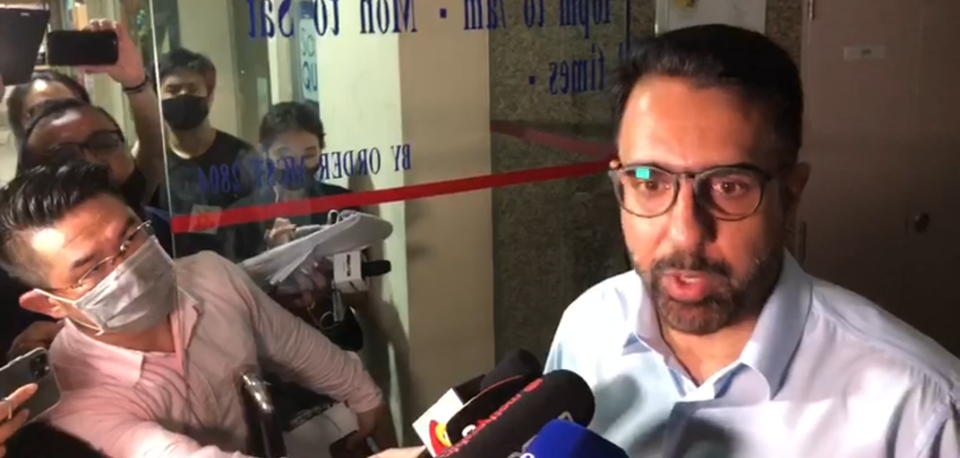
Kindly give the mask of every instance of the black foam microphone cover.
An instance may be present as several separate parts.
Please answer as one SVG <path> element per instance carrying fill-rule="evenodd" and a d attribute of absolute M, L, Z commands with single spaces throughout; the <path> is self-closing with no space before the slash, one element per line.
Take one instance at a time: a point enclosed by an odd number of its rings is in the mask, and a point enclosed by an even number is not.
<path fill-rule="evenodd" d="M 538 377 L 531 378 L 523 375 L 516 375 L 492 385 L 473 398 L 448 420 L 446 426 L 446 432 L 451 444 L 456 444 L 476 428 L 479 423 L 484 421 Z"/>
<path fill-rule="evenodd" d="M 485 421 L 478 424 L 475 430 L 438 456 L 444 458 L 487 458 L 506 457 L 514 453 L 520 453 L 544 426 L 552 420 L 560 418 L 585 426 L 589 424 L 594 414 L 595 402 L 591 389 L 585 381 L 573 372 L 561 370 L 549 373 L 529 384 L 519 393 L 505 403 Z"/>
<path fill-rule="evenodd" d="M 537 357 L 527 350 L 520 349 L 507 354 L 504 358 L 500 360 L 495 368 L 486 374 L 482 380 L 481 385 L 481 390 L 485 390 L 492 385 L 513 377 L 520 375 L 529 377 L 529 382 L 543 374 L 543 368 Z"/>

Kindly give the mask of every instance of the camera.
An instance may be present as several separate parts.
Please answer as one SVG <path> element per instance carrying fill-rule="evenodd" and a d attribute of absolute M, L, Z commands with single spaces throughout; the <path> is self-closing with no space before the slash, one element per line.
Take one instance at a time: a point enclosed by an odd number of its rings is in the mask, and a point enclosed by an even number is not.
<path fill-rule="evenodd" d="M 29 364 L 31 374 L 35 380 L 42 380 L 48 373 L 49 375 L 51 369 L 49 363 L 48 358 L 46 354 L 41 354 L 31 360 Z"/>

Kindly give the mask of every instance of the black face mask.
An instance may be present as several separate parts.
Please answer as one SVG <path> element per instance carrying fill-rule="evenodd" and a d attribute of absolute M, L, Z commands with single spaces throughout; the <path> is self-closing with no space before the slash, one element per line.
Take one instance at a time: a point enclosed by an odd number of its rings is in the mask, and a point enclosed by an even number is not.
<path fill-rule="evenodd" d="M 287 169 L 277 169 L 278 179 L 277 183 L 281 185 L 284 188 L 291 191 L 298 191 L 311 188 L 314 184 L 316 175 L 319 170 L 319 165 L 316 167 L 302 169 L 303 175 L 298 177 L 298 174 L 292 174 L 289 178 L 285 176 Z"/>
<path fill-rule="evenodd" d="M 192 95 L 181 95 L 173 98 L 162 100 L 162 107 L 163 117 L 172 129 L 180 131 L 185 131 L 194 129 L 201 125 L 207 118 L 209 114 L 209 107 L 205 98 Z"/>

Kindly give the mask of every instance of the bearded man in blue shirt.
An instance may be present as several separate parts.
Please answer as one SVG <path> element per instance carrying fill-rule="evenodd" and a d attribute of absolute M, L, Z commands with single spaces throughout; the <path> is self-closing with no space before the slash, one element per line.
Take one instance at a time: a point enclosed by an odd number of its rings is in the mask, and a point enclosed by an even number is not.
<path fill-rule="evenodd" d="M 762 34 L 728 26 L 706 25 L 666 33 L 638 45 L 624 60 L 617 93 L 618 153 L 610 172 L 621 207 L 622 228 L 635 270 L 606 280 L 583 294 L 565 311 L 548 358 L 547 368 L 578 372 L 594 389 L 598 408 L 591 427 L 636 458 L 708 456 L 759 458 L 960 458 L 958 410 L 960 395 L 960 362 L 939 345 L 861 296 L 808 275 L 783 247 L 811 168 L 797 160 L 802 138 L 803 94 L 798 69 L 788 54 Z"/>

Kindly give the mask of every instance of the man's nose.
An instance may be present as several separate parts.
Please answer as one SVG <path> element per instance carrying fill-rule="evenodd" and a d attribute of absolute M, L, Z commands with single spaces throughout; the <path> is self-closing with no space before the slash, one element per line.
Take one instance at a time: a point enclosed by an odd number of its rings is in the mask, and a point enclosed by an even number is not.
<path fill-rule="evenodd" d="M 693 250 L 714 238 L 715 234 L 715 223 L 712 216 L 702 206 L 698 204 L 692 183 L 688 182 L 681 182 L 676 201 L 669 215 L 670 219 L 669 236 L 675 249 Z"/>

